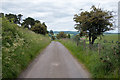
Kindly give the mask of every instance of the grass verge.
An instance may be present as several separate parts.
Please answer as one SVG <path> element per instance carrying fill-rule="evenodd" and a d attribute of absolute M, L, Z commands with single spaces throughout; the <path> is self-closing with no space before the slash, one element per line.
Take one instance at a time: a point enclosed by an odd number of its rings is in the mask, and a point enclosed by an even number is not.
<path fill-rule="evenodd" d="M 3 18 L 2 23 L 2 77 L 5 78 L 17 78 L 21 72 L 22 71 L 26 68 L 33 59 L 50 43 L 50 40 L 48 36 L 44 36 L 39 34 L 35 34 L 35 33 L 27 29 L 20 28 L 19 26 L 13 23 L 10 23 L 7 19 Z"/>
<path fill-rule="evenodd" d="M 119 61 L 116 60 L 120 60 L 116 56 L 116 55 L 111 54 L 112 52 L 111 50 L 107 51 L 105 51 L 101 52 L 101 54 L 100 56 L 96 50 L 91 50 L 88 48 L 85 49 L 82 45 L 76 46 L 76 43 L 73 41 L 68 39 L 64 39 L 62 40 L 57 40 L 60 42 L 70 51 L 72 55 L 76 57 L 78 60 L 79 61 L 83 64 L 84 64 L 91 74 L 91 77 L 94 78 L 120 78 L 119 73 Z M 107 58 L 106 56 L 107 53 Z M 104 59 L 101 59 L 102 58 Z"/>

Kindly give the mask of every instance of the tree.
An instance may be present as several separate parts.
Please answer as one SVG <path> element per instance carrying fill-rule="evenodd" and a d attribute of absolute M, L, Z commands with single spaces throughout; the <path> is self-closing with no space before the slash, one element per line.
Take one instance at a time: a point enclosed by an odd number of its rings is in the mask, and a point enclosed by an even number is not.
<path fill-rule="evenodd" d="M 97 39 L 97 37 L 101 35 L 106 31 L 112 30 L 113 28 L 112 29 L 113 24 L 112 23 L 113 19 L 113 15 L 112 12 L 103 10 L 101 8 L 97 8 L 94 6 L 92 6 L 91 9 L 91 11 L 83 11 L 79 14 L 75 14 L 73 20 L 74 18 L 74 20 L 77 24 L 75 25 L 75 29 L 76 29 L 80 32 L 82 32 L 82 35 L 84 33 L 89 36 L 89 44 L 94 44 L 95 39 Z"/>
<path fill-rule="evenodd" d="M 57 34 L 56 38 L 57 36 L 57 39 L 66 38 L 68 36 L 63 32 L 59 32 L 61 33 Z"/>
<path fill-rule="evenodd" d="M 21 24 L 21 22 L 20 22 L 22 18 L 23 15 L 22 14 L 18 14 L 17 19 L 18 17 L 18 24 Z"/>
<path fill-rule="evenodd" d="M 42 27 L 41 23 L 35 23 L 35 25 L 30 29 L 36 33 L 41 34 L 41 25 Z"/>
<path fill-rule="evenodd" d="M 23 28 L 28 28 L 28 29 L 32 28 L 35 24 L 35 20 L 33 18 L 29 17 L 25 19 L 24 18 L 22 25 L 23 26 L 25 27 Z"/>
<path fill-rule="evenodd" d="M 45 35 L 47 32 L 47 30 L 45 26 L 43 24 L 41 27 L 41 34 Z"/>
<path fill-rule="evenodd" d="M 53 35 L 54 35 L 54 34 L 53 30 L 50 30 L 50 34 Z"/>
<path fill-rule="evenodd" d="M 0 13 L 0 17 L 4 17 L 4 13 Z"/>
<path fill-rule="evenodd" d="M 9 21 L 10 22 L 14 22 L 12 23 L 18 24 L 19 22 L 17 16 L 18 15 L 13 14 L 9 13 L 11 14 L 6 14 L 5 16 Z"/>
<path fill-rule="evenodd" d="M 38 24 L 38 22 L 36 23 L 35 24 L 35 25 L 30 29 L 36 33 L 45 35 L 47 33 L 46 29 L 47 30 L 45 26 L 42 24 L 41 24 L 40 20 Z"/>
<path fill-rule="evenodd" d="M 42 23 L 38 20 L 35 20 L 35 23 Z"/>
<path fill-rule="evenodd" d="M 45 23 L 44 21 L 42 24 L 42 25 L 44 28 L 44 32 L 45 34 L 48 33 L 46 24 Z"/>
<path fill-rule="evenodd" d="M 71 37 L 69 33 L 68 36 L 69 40 Z"/>

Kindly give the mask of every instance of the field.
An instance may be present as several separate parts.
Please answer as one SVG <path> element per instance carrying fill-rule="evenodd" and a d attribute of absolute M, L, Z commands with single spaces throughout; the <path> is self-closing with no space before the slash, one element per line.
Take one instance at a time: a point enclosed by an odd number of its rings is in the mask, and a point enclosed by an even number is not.
<path fill-rule="evenodd" d="M 3 17 L 2 28 L 2 57 L 2 70 L 3 72 L 2 77 L 5 78 L 16 78 L 28 65 L 40 52 L 41 51 L 50 43 L 50 38 L 48 36 L 44 36 L 39 34 L 35 34 L 35 33 L 27 29 L 23 29 L 18 26 L 15 24 L 11 23 L 7 20 L 4 18 Z"/>
<path fill-rule="evenodd" d="M 78 60 L 79 61 L 85 65 L 88 70 L 92 75 L 90 75 L 94 78 L 120 78 L 120 57 L 119 46 L 117 42 L 119 41 L 118 39 L 118 35 L 116 34 L 105 34 L 102 38 L 102 40 L 96 40 L 95 44 L 92 47 L 92 49 L 89 48 L 88 42 L 87 41 L 85 45 L 82 41 L 81 41 L 78 46 L 77 46 L 75 41 L 67 39 L 63 39 L 59 40 L 66 48 L 68 48 L 72 55 L 76 57 Z M 100 43 L 100 49 L 99 49 L 97 44 L 96 43 Z"/>

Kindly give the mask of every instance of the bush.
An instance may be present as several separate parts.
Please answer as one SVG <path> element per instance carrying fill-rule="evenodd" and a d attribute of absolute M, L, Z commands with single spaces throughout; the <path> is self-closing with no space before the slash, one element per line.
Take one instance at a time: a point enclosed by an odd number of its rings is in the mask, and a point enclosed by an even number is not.
<path fill-rule="evenodd" d="M 20 28 L 20 27 L 13 23 L 10 23 L 7 19 L 3 18 L 2 23 L 2 45 L 3 43 L 2 48 L 2 69 L 3 73 L 2 77 L 5 78 L 16 78 L 21 72 L 22 71 L 28 66 L 31 61 L 32 60 L 38 55 L 40 51 L 44 48 L 50 43 L 50 39 L 46 36 L 40 35 L 41 34 L 36 34 L 33 32 L 29 30 Z"/>

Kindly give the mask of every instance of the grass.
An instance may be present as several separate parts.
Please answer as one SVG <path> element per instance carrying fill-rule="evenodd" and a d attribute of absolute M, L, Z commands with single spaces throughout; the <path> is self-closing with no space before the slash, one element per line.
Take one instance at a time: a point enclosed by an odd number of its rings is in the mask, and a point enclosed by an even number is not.
<path fill-rule="evenodd" d="M 119 68 L 120 64 L 119 59 L 120 61 L 120 54 L 117 54 L 120 52 L 117 52 L 118 51 L 120 50 L 114 49 L 116 50 L 116 56 L 115 54 L 114 56 L 114 52 L 112 48 L 111 50 L 111 46 L 107 46 L 107 44 L 104 50 L 101 50 L 101 52 L 99 56 L 97 49 L 96 48 L 92 50 L 87 47 L 85 49 L 84 47 L 81 43 L 79 46 L 76 46 L 76 42 L 73 41 L 68 39 L 62 39 L 60 40 L 58 41 L 60 42 L 70 51 L 72 55 L 76 57 L 78 60 L 79 61 L 84 64 L 91 74 L 91 77 L 94 78 L 120 78 Z"/>
<path fill-rule="evenodd" d="M 101 40 L 99 40 L 99 38 L 95 41 L 98 42 L 100 41 L 102 43 L 106 41 L 108 42 L 106 43 L 117 43 L 115 42 L 119 41 L 119 36 L 120 34 L 105 34 L 104 37 L 103 35 Z"/>
<path fill-rule="evenodd" d="M 120 35 L 120 34 L 104 34 L 104 36 L 101 36 L 101 40 L 100 37 L 97 38 L 94 43 L 105 43 L 103 42 L 110 43 L 117 43 L 117 41 L 120 41 L 119 37 Z M 87 44 L 89 44 L 89 38 L 86 39 L 87 38 L 83 36 L 82 38 L 86 38 L 85 39 Z"/>
<path fill-rule="evenodd" d="M 48 36 L 44 36 L 39 34 L 35 34 L 35 33 L 27 29 L 24 29 L 19 27 L 15 24 L 14 23 L 10 23 L 9 21 L 4 18 L 3 17 L 2 26 L 2 42 L 3 40 L 2 45 L 3 43 L 2 48 L 2 70 L 3 72 L 2 77 L 5 78 L 17 78 L 19 75 L 29 64 L 45 47 L 50 43 L 50 38 Z"/>

